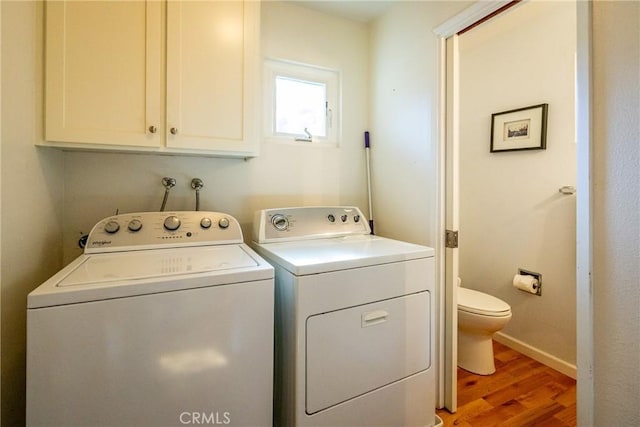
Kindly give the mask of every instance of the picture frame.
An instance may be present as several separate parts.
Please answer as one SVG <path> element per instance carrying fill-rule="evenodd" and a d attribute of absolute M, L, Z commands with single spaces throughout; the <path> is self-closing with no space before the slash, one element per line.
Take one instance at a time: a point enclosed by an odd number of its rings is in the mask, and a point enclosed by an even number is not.
<path fill-rule="evenodd" d="M 528 150 L 546 150 L 547 117 L 548 113 L 548 104 L 545 103 L 507 111 L 492 114 L 490 151 L 491 153 L 498 152 Z"/>

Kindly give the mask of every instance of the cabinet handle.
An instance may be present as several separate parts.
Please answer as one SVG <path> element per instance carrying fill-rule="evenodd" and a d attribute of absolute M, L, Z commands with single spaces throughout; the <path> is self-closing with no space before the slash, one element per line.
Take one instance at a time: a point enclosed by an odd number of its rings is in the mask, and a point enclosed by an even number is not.
<path fill-rule="evenodd" d="M 174 127 L 173 126 L 170 130 L 170 132 L 172 135 L 176 135 L 178 133 L 178 129 Z"/>
<path fill-rule="evenodd" d="M 148 129 L 150 133 L 155 134 L 157 131 L 157 127 L 152 125 L 151 127 L 150 125 Z"/>

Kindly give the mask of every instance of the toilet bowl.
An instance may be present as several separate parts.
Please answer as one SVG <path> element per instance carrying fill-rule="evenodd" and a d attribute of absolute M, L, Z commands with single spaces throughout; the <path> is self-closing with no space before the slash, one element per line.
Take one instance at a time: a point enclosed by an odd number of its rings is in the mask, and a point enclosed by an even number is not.
<path fill-rule="evenodd" d="M 507 303 L 495 297 L 475 290 L 459 287 L 458 292 L 458 366 L 470 372 L 482 375 L 489 375 L 495 372 L 492 338 L 494 333 L 504 328 L 512 317 L 511 308 Z"/>

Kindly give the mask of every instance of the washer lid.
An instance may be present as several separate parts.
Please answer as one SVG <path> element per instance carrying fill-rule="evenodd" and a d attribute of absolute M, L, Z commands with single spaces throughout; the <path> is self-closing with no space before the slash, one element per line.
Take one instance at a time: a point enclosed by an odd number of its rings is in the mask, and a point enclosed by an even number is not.
<path fill-rule="evenodd" d="M 82 255 L 29 294 L 28 299 L 28 308 L 32 308 L 116 298 L 181 290 L 200 287 L 232 284 L 273 278 L 273 268 L 244 244 L 221 245 L 120 252 Z"/>
<path fill-rule="evenodd" d="M 417 259 L 434 257 L 434 249 L 427 247 L 371 235 L 355 235 L 350 236 L 321 239 L 305 240 L 276 243 L 255 244 L 255 248 L 258 253 L 268 259 L 278 264 L 293 274 L 298 276 L 328 272 Z"/>
<path fill-rule="evenodd" d="M 202 273 L 248 267 L 254 267 L 259 264 L 237 245 L 225 246 L 195 247 L 180 249 L 163 249 L 132 252 L 123 252 L 92 255 L 86 256 L 84 262 L 71 272 L 56 285 L 61 287 L 103 283 L 127 280 L 135 280 L 170 276 L 177 275 Z"/>
<path fill-rule="evenodd" d="M 500 316 L 510 314 L 510 306 L 505 302 L 495 297 L 482 292 L 460 287 L 458 287 L 458 309 L 472 313 L 490 316 Z"/>

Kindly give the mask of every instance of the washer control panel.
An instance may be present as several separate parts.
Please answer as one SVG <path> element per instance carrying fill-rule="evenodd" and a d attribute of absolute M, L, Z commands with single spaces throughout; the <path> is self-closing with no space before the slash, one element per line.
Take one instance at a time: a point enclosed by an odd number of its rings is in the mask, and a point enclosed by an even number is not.
<path fill-rule="evenodd" d="M 173 247 L 210 245 L 236 243 L 243 243 L 242 231 L 238 222 L 233 216 L 224 213 L 205 211 L 180 211 L 176 212 L 149 212 L 122 214 L 106 218 L 97 223 L 89 234 L 84 253 L 95 253 Z"/>
<path fill-rule="evenodd" d="M 338 237 L 352 235 L 370 234 L 369 224 L 359 208 L 350 206 L 331 206 L 327 207 L 296 207 L 272 209 L 268 209 L 256 212 L 253 229 L 253 240 L 258 243 L 264 243 L 282 241 Z"/>

